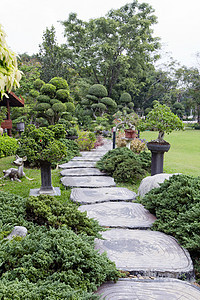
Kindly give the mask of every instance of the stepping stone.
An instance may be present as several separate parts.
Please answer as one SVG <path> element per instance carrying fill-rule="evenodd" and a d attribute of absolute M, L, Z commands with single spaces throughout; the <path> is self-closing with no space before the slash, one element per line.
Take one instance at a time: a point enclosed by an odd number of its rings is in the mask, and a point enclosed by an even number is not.
<path fill-rule="evenodd" d="M 200 289 L 193 285 L 185 281 L 174 279 L 149 280 L 125 279 L 120 279 L 117 283 L 109 282 L 104 284 L 97 290 L 96 294 L 101 295 L 100 300 L 114 300 L 118 299 L 137 300 L 145 300 L 149 299 L 154 300 L 176 300 L 180 299 L 185 300 L 200 300 Z"/>
<path fill-rule="evenodd" d="M 75 177 L 62 177 L 61 180 L 62 184 L 67 187 L 81 187 L 85 188 L 90 187 L 90 188 L 103 187 L 112 187 L 116 185 L 113 178 L 112 177 L 104 176 L 77 176 Z"/>
<path fill-rule="evenodd" d="M 138 273 L 145 276 L 153 276 L 160 277 L 158 276 L 178 278 L 184 275 L 189 280 L 193 275 L 193 266 L 192 261 L 188 252 L 180 246 L 174 238 L 163 233 L 155 231 L 143 230 L 115 229 L 112 229 L 102 233 L 102 236 L 105 240 L 96 239 L 95 244 L 96 244 L 95 248 L 99 250 L 100 253 L 106 252 L 111 261 L 115 261 L 116 267 L 120 270 L 127 271 L 133 274 L 137 275 Z"/>
<path fill-rule="evenodd" d="M 97 152 L 86 151 L 82 151 L 84 152 L 79 152 L 81 153 L 81 157 L 88 157 L 86 156 L 93 157 L 100 157 L 98 158 L 102 157 L 103 153 L 102 155 L 101 152 L 95 153 Z M 106 154 L 106 151 L 105 152 Z"/>
<path fill-rule="evenodd" d="M 86 205 L 79 206 L 79 211 L 86 211 L 89 218 L 93 218 L 97 220 L 101 226 L 112 227 L 138 229 L 145 229 L 149 228 L 156 219 L 153 215 L 140 204 L 136 203 L 126 202 L 112 202 L 108 203 L 102 203 Z"/>
<path fill-rule="evenodd" d="M 97 156 L 91 156 L 93 157 L 89 156 L 82 156 L 84 157 L 78 156 L 80 157 L 75 157 L 70 161 L 79 161 L 84 162 L 82 161 L 86 162 L 84 161 L 90 161 L 95 162 L 99 161 L 101 157 Z"/>
<path fill-rule="evenodd" d="M 64 169 L 60 172 L 61 176 L 105 176 L 106 174 L 102 172 L 98 169 L 94 168 L 74 168 L 72 169 Z"/>
<path fill-rule="evenodd" d="M 137 194 L 131 191 L 126 188 L 114 187 L 110 187 L 112 188 L 98 188 L 94 189 L 82 188 L 78 188 L 72 189 L 71 193 L 70 198 L 72 201 L 77 202 L 81 204 L 90 204 L 106 202 L 113 201 L 131 201 L 135 199 Z"/>
<path fill-rule="evenodd" d="M 96 162 L 92 162 L 82 161 L 84 162 L 76 161 L 68 161 L 70 162 L 59 165 L 59 168 L 65 169 L 69 168 L 67 169 L 76 168 L 95 168 Z"/>

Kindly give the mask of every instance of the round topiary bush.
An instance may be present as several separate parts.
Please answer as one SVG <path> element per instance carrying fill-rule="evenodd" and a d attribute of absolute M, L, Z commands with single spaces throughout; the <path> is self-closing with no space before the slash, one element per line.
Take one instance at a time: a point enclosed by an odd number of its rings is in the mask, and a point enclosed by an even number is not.
<path fill-rule="evenodd" d="M 35 89 L 40 91 L 41 87 L 46 83 L 44 81 L 40 79 L 36 79 L 33 83 L 33 85 Z"/>
<path fill-rule="evenodd" d="M 131 95 L 129 93 L 125 92 L 120 96 L 120 102 L 127 103 L 131 102 L 132 100 Z"/>
<path fill-rule="evenodd" d="M 67 112 L 74 112 L 75 110 L 75 105 L 73 103 L 69 102 L 68 102 L 66 103 L 65 104 L 65 105 Z"/>
<path fill-rule="evenodd" d="M 56 93 L 56 98 L 62 101 L 63 102 L 67 102 L 69 98 L 70 95 L 69 90 L 65 89 L 59 89 Z"/>
<path fill-rule="evenodd" d="M 50 97 L 46 95 L 40 95 L 37 97 L 37 101 L 40 103 L 50 103 Z"/>
<path fill-rule="evenodd" d="M 52 78 L 49 82 L 49 84 L 51 84 L 55 86 L 56 88 L 56 90 L 63 89 L 67 89 L 69 88 L 68 85 L 67 81 L 63 78 L 61 77 L 56 77 Z"/>
<path fill-rule="evenodd" d="M 96 84 L 92 85 L 89 89 L 88 93 L 91 95 L 93 95 L 99 98 L 106 97 L 107 97 L 108 93 L 106 87 L 102 86 L 104 85 L 99 84 Z"/>
<path fill-rule="evenodd" d="M 47 95 L 52 98 L 56 93 L 56 87 L 54 85 L 50 84 L 44 84 L 41 89 L 42 90 L 40 90 L 42 94 Z"/>
<path fill-rule="evenodd" d="M 56 103 L 52 105 L 53 112 L 54 111 L 58 113 L 61 113 L 67 110 L 66 109 L 66 108 L 64 104 L 60 102 L 61 103 Z"/>

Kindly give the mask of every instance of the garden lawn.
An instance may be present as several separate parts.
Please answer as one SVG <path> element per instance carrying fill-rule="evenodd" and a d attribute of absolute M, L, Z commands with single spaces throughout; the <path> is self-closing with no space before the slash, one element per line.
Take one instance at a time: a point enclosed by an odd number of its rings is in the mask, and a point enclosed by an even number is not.
<path fill-rule="evenodd" d="M 171 144 L 171 148 L 170 148 L 169 152 L 165 153 L 164 158 L 164 173 L 182 173 L 187 175 L 196 176 L 200 176 L 200 130 L 186 130 L 184 131 L 175 131 L 169 134 L 170 135 L 165 135 L 164 139 Z M 140 138 L 145 139 L 149 142 L 151 140 L 157 138 L 158 132 L 145 131 L 140 134 Z"/>

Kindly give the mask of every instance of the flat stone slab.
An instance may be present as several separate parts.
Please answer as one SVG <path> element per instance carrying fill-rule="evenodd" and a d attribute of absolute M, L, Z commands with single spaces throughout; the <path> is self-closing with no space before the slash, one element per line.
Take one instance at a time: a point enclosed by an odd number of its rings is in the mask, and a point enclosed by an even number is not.
<path fill-rule="evenodd" d="M 81 204 L 90 204 L 106 202 L 113 201 L 131 201 L 135 199 L 137 194 L 131 191 L 126 188 L 114 187 L 110 187 L 112 188 L 98 188 L 94 189 L 82 188 L 78 188 L 72 189 L 71 193 L 70 198 L 72 201 L 77 202 Z"/>
<path fill-rule="evenodd" d="M 87 155 L 89 156 L 82 156 L 84 157 L 78 156 L 79 157 L 75 157 L 70 161 L 79 161 L 84 162 L 82 161 L 86 162 L 84 161 L 90 161 L 95 162 L 99 161 L 101 157 L 97 156 L 91 156 Z"/>
<path fill-rule="evenodd" d="M 79 152 L 81 153 L 81 157 L 97 157 L 101 158 L 104 154 L 103 153 L 105 152 L 106 154 L 106 151 L 98 151 L 99 152 L 92 151 L 94 152 L 90 151 L 82 151 L 84 152 Z"/>
<path fill-rule="evenodd" d="M 67 187 L 81 187 L 85 188 L 108 187 L 112 187 L 116 185 L 113 178 L 112 177 L 104 176 L 75 176 L 73 177 L 62 177 L 61 180 L 62 184 Z"/>
<path fill-rule="evenodd" d="M 86 205 L 79 206 L 79 211 L 86 211 L 89 218 L 93 218 L 97 220 L 101 226 L 112 227 L 124 228 L 137 229 L 146 229 L 150 227 L 156 219 L 153 215 L 140 204 L 136 203 L 126 202 L 111 202 L 107 203 L 102 203 Z"/>
<path fill-rule="evenodd" d="M 96 294 L 101 295 L 100 299 L 111 300 L 123 299 L 132 300 L 178 300 L 200 300 L 200 289 L 193 285 L 185 281 L 175 279 L 149 280 L 125 279 L 120 279 L 117 283 L 109 282 L 104 284 L 97 290 Z"/>
<path fill-rule="evenodd" d="M 95 244 L 96 244 L 95 248 L 99 250 L 100 253 L 106 252 L 111 261 L 115 262 L 116 266 L 119 270 L 128 271 L 132 274 L 140 274 L 146 276 L 165 277 L 178 278 L 183 275 L 190 280 L 193 275 L 193 266 L 192 261 L 188 252 L 180 246 L 174 238 L 163 233 L 155 231 L 143 230 L 117 229 L 111 229 L 101 234 L 105 240 L 96 239 Z"/>
<path fill-rule="evenodd" d="M 98 169 L 94 168 L 74 168 L 72 169 L 64 169 L 60 172 L 61 176 L 105 176 L 106 174 L 102 172 Z"/>
<path fill-rule="evenodd" d="M 65 169 L 70 168 L 70 169 L 73 168 L 95 168 L 96 162 L 92 162 L 82 161 L 84 162 L 78 161 L 68 161 L 70 162 L 59 165 L 59 168 Z"/>

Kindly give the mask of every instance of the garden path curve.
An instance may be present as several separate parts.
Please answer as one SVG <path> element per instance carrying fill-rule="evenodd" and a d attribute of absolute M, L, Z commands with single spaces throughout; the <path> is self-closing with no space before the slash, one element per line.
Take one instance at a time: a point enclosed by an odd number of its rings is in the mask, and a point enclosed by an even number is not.
<path fill-rule="evenodd" d="M 65 187 L 72 187 L 71 196 L 71 200 L 80 204 L 79 211 L 86 211 L 88 216 L 98 220 L 101 225 L 110 229 L 102 233 L 104 240 L 96 239 L 96 249 L 101 253 L 106 251 L 109 258 L 114 261 L 118 269 L 127 272 L 129 278 L 121 279 L 116 283 L 111 282 L 105 283 L 97 290 L 97 294 L 101 295 L 101 299 L 112 299 L 147 300 L 145 299 L 161 300 L 182 299 L 195 300 L 200 299 L 200 290 L 194 285 L 189 282 L 193 279 L 193 265 L 189 253 L 177 243 L 177 241 L 172 237 L 160 232 L 151 231 L 150 228 L 156 218 L 140 204 L 132 202 L 136 200 L 136 194 L 128 189 L 116 187 L 113 178 L 100 173 L 95 167 L 96 162 L 112 147 L 111 142 L 107 141 L 104 145 L 97 148 L 89 152 L 82 152 L 80 157 L 75 157 L 69 162 L 59 166 L 62 169 L 61 174 L 61 181 Z M 179 280 L 184 277 L 187 281 Z"/>

